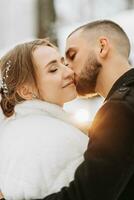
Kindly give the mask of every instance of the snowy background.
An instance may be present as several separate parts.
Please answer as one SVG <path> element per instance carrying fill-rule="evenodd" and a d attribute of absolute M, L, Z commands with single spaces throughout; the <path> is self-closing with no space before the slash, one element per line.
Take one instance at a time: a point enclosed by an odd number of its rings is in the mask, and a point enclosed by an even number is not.
<path fill-rule="evenodd" d="M 124 29 L 128 35 L 131 41 L 132 49 L 130 59 L 133 64 L 134 62 L 134 27 L 133 23 L 134 19 L 134 0 L 114 0 L 110 1 L 106 0 L 53 0 L 53 2 L 56 14 L 56 20 L 53 27 L 56 33 L 59 48 L 62 54 L 64 54 L 65 42 L 67 35 L 75 28 L 79 26 L 92 20 L 101 19 L 111 19 L 120 24 Z M 40 0 L 0 0 L 0 57 L 5 52 L 11 47 L 20 42 L 27 41 L 38 37 L 38 16 L 40 11 L 38 5 Z M 81 99 L 82 100 L 77 99 L 72 102 L 65 105 L 65 109 L 70 112 L 79 112 L 83 119 L 85 115 L 83 111 L 84 110 L 88 111 L 88 117 L 92 120 L 97 110 L 103 102 L 103 99 L 95 97 L 97 98 L 87 100 Z"/>

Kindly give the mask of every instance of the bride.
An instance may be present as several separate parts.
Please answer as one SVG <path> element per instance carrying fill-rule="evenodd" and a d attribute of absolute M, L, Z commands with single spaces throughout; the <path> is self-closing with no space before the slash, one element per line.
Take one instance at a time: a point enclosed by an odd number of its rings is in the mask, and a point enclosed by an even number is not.
<path fill-rule="evenodd" d="M 10 51 L 0 60 L 1 88 L 0 90 L 1 94 L 1 115 L 4 114 L 0 122 L 0 156 L 1 160 L 0 169 L 0 189 L 6 199 L 18 200 L 42 198 L 52 193 L 57 192 L 64 186 L 67 186 L 74 177 L 74 173 L 77 167 L 83 160 L 83 155 L 88 143 L 88 137 L 80 130 L 79 130 L 72 117 L 63 110 L 64 103 L 73 100 L 77 95 L 76 88 L 74 82 L 74 73 L 69 67 L 65 65 L 63 57 L 60 56 L 57 48 L 46 39 L 38 39 L 28 43 L 20 44 Z"/>

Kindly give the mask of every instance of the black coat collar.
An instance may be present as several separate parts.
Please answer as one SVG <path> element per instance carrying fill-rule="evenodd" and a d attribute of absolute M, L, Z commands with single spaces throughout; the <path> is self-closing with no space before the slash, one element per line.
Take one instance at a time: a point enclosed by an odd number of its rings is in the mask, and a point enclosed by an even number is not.
<path fill-rule="evenodd" d="M 113 93 L 121 87 L 125 87 L 131 83 L 132 82 L 134 82 L 134 68 L 131 69 L 122 75 L 114 84 L 108 94 L 105 100 L 106 101 L 111 97 Z"/>

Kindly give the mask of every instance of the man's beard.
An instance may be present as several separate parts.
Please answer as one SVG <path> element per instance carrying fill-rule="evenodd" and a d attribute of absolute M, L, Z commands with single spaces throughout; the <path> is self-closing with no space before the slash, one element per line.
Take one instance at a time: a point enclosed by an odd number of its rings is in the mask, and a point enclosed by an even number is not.
<path fill-rule="evenodd" d="M 97 94 L 95 90 L 96 86 L 97 78 L 102 66 L 97 60 L 96 56 L 92 53 L 92 56 L 90 53 L 90 56 L 88 58 L 87 62 L 86 62 L 84 67 L 83 68 L 82 72 L 81 72 L 77 82 L 76 87 L 78 94 L 82 96 L 88 95 L 93 96 Z"/>

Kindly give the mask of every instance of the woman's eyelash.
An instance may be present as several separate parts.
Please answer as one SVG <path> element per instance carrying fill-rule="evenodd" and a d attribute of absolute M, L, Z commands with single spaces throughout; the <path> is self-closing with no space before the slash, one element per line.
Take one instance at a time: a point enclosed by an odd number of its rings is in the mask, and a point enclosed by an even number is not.
<path fill-rule="evenodd" d="M 49 72 L 52 73 L 56 72 L 58 69 L 58 64 L 56 63 L 54 64 L 50 67 L 50 68 Z"/>
<path fill-rule="evenodd" d="M 51 73 L 53 73 L 57 71 L 59 69 L 55 68 L 57 69 L 50 70 Z"/>

